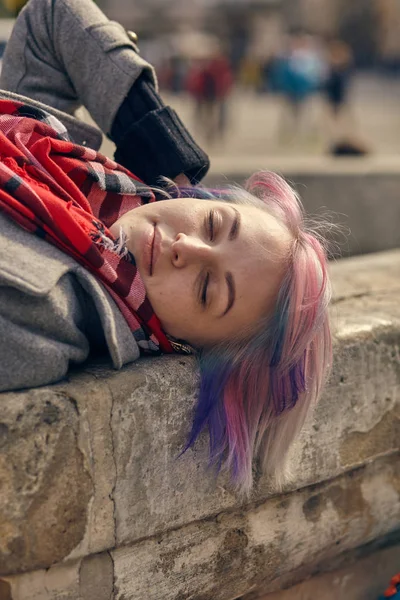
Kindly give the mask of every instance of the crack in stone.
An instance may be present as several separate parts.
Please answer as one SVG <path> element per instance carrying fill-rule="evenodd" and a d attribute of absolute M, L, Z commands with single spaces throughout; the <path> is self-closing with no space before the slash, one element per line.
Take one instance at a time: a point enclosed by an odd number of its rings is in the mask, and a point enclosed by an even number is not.
<path fill-rule="evenodd" d="M 117 591 L 115 587 L 115 562 L 113 557 L 111 551 L 108 550 L 107 553 L 109 556 L 112 563 L 112 590 L 110 600 L 115 600 Z"/>
<path fill-rule="evenodd" d="M 80 416 L 80 413 L 78 403 L 75 398 L 72 397 L 68 392 L 64 391 L 60 392 L 62 393 L 57 393 L 56 395 L 60 396 L 66 399 L 73 407 L 77 415 Z"/>
<path fill-rule="evenodd" d="M 79 594 L 81 598 L 81 582 L 82 578 L 81 576 L 84 559 L 84 557 L 80 560 L 79 564 L 78 573 L 78 584 Z"/>
<path fill-rule="evenodd" d="M 101 379 L 101 382 L 105 384 L 109 392 L 111 399 L 111 406 L 109 420 L 109 427 L 111 444 L 112 456 L 112 460 L 114 468 L 114 479 L 111 491 L 108 496 L 112 504 L 113 509 L 112 512 L 114 528 L 114 540 L 113 547 L 116 547 L 117 541 L 117 529 L 116 506 L 114 496 L 115 491 L 117 482 L 117 464 L 115 458 L 115 453 L 114 436 L 113 432 L 112 423 L 114 407 L 114 396 L 111 388 L 108 381 L 103 378 L 100 378 L 95 374 L 97 373 L 92 373 L 93 377 L 98 381 Z"/>
<path fill-rule="evenodd" d="M 112 425 L 114 406 L 115 401 L 113 393 L 111 387 L 107 381 L 106 384 L 109 391 L 111 399 L 111 406 L 109 422 L 109 427 L 111 439 L 112 455 L 112 459 L 114 467 L 114 480 L 111 492 L 110 491 L 109 497 L 112 503 L 113 507 L 114 536 L 114 546 L 116 546 L 117 540 L 117 528 L 116 505 L 114 495 L 117 483 L 117 464 L 115 458 L 115 452 L 114 435 Z"/>

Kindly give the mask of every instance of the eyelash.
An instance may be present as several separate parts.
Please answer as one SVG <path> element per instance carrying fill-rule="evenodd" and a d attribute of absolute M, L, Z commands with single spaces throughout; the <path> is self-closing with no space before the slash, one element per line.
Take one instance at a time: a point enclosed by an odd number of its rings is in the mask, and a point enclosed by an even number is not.
<path fill-rule="evenodd" d="M 210 241 L 214 241 L 216 233 L 215 230 L 215 211 L 211 209 L 207 216 L 206 228 L 209 235 Z M 209 283 L 210 278 L 210 274 L 208 272 L 204 279 L 203 284 L 201 290 L 201 304 L 206 307 L 207 301 L 207 291 Z"/>
<path fill-rule="evenodd" d="M 208 220 L 208 229 L 210 237 L 210 241 L 213 241 L 215 237 L 215 214 L 214 210 L 209 211 Z"/>
<path fill-rule="evenodd" d="M 211 274 L 207 273 L 204 280 L 202 287 L 201 298 L 201 303 L 204 307 L 206 305 L 207 301 L 207 292 L 210 276 L 210 275 Z"/>

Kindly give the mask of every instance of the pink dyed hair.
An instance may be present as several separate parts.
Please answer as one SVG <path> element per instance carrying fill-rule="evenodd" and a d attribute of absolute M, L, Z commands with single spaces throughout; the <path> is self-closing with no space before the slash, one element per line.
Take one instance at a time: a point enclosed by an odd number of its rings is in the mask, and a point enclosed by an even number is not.
<path fill-rule="evenodd" d="M 284 460 L 289 448 L 302 426 L 307 414 L 319 397 L 331 365 L 332 355 L 328 309 L 331 293 L 327 269 L 327 256 L 319 237 L 305 225 L 303 209 L 298 196 L 285 180 L 272 172 L 258 172 L 248 180 L 244 190 L 224 190 L 220 196 L 231 202 L 252 204 L 264 209 L 277 218 L 290 232 L 293 240 L 284 278 L 279 291 L 274 310 L 247 340 L 239 340 L 200 352 L 200 392 L 188 446 L 192 445 L 202 429 L 207 425 L 210 435 L 210 453 L 212 462 L 225 465 L 231 472 L 239 490 L 247 494 L 252 488 L 254 459 L 258 458 L 264 471 L 282 479 Z"/>

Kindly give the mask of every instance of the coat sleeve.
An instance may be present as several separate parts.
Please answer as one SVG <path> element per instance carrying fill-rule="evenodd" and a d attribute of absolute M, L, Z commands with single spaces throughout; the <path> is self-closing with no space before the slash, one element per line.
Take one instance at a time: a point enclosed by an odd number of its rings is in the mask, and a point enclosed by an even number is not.
<path fill-rule="evenodd" d="M 64 378 L 70 365 L 84 361 L 89 353 L 89 342 L 85 332 L 85 298 L 82 291 L 72 275 L 68 274 L 61 278 L 57 285 L 44 297 L 32 295 L 12 287 L 0 286 L 0 392 L 49 384 Z"/>
<path fill-rule="evenodd" d="M 209 170 L 209 158 L 197 144 L 173 109 L 165 105 L 158 93 L 155 73 L 152 67 L 137 54 L 136 46 L 121 25 L 108 19 L 91 0 L 30 0 L 18 17 L 4 55 L 0 84 L 2 89 L 36 100 L 70 115 L 83 104 L 104 133 L 110 136 L 117 146 L 115 159 L 150 185 L 159 185 L 161 176 L 172 178 L 184 173 L 193 184 L 199 182 Z"/>
<path fill-rule="evenodd" d="M 121 25 L 107 18 L 92 0 L 30 0 L 19 15 L 4 54 L 0 83 L 0 88 L 37 100 L 71 115 L 83 103 L 102 131 L 108 133 L 118 109 L 134 83 L 142 73 L 156 86 L 155 74 L 151 65 L 141 58 L 137 53 L 135 45 Z"/>

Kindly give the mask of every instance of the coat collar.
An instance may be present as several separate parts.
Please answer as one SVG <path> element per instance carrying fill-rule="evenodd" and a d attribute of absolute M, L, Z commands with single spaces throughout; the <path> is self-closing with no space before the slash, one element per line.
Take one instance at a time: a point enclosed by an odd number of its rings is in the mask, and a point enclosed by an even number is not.
<path fill-rule="evenodd" d="M 17 101 L 46 111 L 54 116 L 61 121 L 66 128 L 72 141 L 77 144 L 91 148 L 98 151 L 102 142 L 102 133 L 99 129 L 80 120 L 70 115 L 45 104 L 27 97 L 0 89 L 0 99 L 11 100 Z"/>

